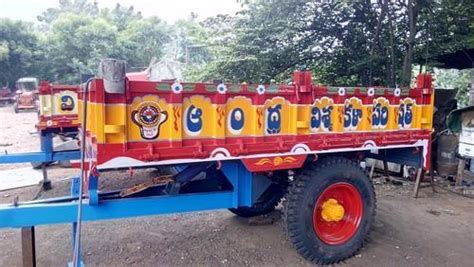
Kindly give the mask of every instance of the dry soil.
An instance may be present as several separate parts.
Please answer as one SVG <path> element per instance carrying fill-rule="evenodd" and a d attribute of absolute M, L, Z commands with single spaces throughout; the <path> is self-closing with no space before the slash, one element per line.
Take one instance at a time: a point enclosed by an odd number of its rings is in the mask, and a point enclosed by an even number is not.
<path fill-rule="evenodd" d="M 166 216 L 136 218 L 101 222 L 85 223 L 83 231 L 83 258 L 87 266 L 250 266 L 310 266 L 294 250 L 284 234 L 279 210 L 269 215 L 276 219 L 274 224 L 250 226 L 247 219 L 238 218 L 226 210 L 206 212 L 178 214 Z M 376 184 L 377 198 L 377 212 L 375 226 L 365 247 L 354 257 L 340 264 L 350 266 L 474 266 L 474 200 L 442 191 L 434 194 L 430 188 L 423 188 L 418 199 L 411 198 L 412 185 L 397 186 L 380 181 Z M 31 134 L 37 116 L 33 113 L 14 114 L 12 107 L 1 107 L 0 112 L 0 149 L 11 152 L 39 150 L 38 137 Z M 51 225 L 36 227 L 38 266 L 64 266 L 71 258 L 71 225 Z M 39 192 L 38 186 L 0 192 L 0 203 L 10 203 L 16 195 L 22 200 L 63 195 L 68 194 L 69 176 L 76 174 L 77 170 L 52 167 L 49 173 L 55 188 L 46 192 Z M 20 229 L 1 229 L 0 234 L 0 266 L 21 266 Z M 101 179 L 101 189 L 113 189 L 147 180 L 153 174 L 151 170 L 144 170 L 134 174 L 133 180 L 124 172 L 107 173 Z M 28 164 L 15 165 L 0 165 L 0 170 L 28 166 Z"/>

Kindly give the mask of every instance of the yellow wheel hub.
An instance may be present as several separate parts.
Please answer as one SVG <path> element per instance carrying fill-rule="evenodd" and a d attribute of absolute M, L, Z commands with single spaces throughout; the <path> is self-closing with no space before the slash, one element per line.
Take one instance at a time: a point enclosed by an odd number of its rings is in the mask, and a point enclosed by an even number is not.
<path fill-rule="evenodd" d="M 324 202 L 322 206 L 321 215 L 321 216 L 325 221 L 330 222 L 337 222 L 343 219 L 345 212 L 344 208 L 343 206 L 339 204 L 337 200 L 332 198 L 330 198 Z"/>

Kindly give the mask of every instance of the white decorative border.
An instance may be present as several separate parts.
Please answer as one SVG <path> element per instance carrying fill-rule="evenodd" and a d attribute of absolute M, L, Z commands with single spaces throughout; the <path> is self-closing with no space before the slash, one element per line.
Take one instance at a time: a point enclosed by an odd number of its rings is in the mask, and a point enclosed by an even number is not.
<path fill-rule="evenodd" d="M 216 159 L 225 159 L 231 157 L 231 155 L 228 149 L 222 147 L 218 147 L 211 152 L 210 157 Z"/>
<path fill-rule="evenodd" d="M 368 140 L 360 147 L 331 149 L 327 150 L 309 150 L 305 151 L 294 148 L 298 146 L 302 148 L 304 144 L 297 144 L 291 149 L 295 151 L 284 153 L 267 153 L 233 157 L 228 152 L 226 148 L 217 148 L 211 153 L 211 157 L 203 159 L 198 159 L 192 158 L 167 160 L 148 162 L 141 161 L 130 157 L 117 157 L 97 166 L 97 169 L 101 170 L 134 167 L 159 166 L 161 165 L 184 164 L 206 162 L 220 160 L 234 160 L 267 157 L 282 156 L 299 155 L 320 154 L 342 152 L 367 151 L 368 150 L 372 151 L 379 149 L 405 148 L 412 147 L 423 147 L 423 155 L 424 165 L 426 168 L 427 160 L 429 139 L 422 139 L 412 144 L 407 144 L 383 146 L 374 146 L 375 142 Z M 219 157 L 220 152 L 224 153 Z M 214 152 L 214 158 L 212 156 Z"/>

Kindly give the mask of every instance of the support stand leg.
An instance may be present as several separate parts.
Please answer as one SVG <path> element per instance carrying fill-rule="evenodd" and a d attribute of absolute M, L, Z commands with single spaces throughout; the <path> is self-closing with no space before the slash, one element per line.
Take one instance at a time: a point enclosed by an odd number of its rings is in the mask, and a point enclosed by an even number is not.
<path fill-rule="evenodd" d="M 418 194 L 420 187 L 421 182 L 424 176 L 424 172 L 423 168 L 418 168 L 417 173 L 415 184 L 413 196 L 415 198 L 419 197 L 418 196 Z"/>
<path fill-rule="evenodd" d="M 47 157 L 47 159 L 42 165 L 43 179 L 42 186 L 44 190 L 48 190 L 52 188 L 51 183 L 52 182 L 48 179 L 47 170 L 47 162 L 50 162 L 52 158 L 53 148 L 53 137 L 52 133 L 42 132 L 40 134 L 40 139 L 41 151 L 45 153 Z"/>
<path fill-rule="evenodd" d="M 371 166 L 370 171 L 369 177 L 372 181 L 373 178 L 374 170 L 375 170 L 376 160 L 373 160 L 373 162 Z"/>
<path fill-rule="evenodd" d="M 401 178 L 405 178 L 405 173 L 404 171 L 405 165 L 401 164 L 399 165 L 400 167 L 399 175 Z"/>
<path fill-rule="evenodd" d="M 387 180 L 389 177 L 389 175 L 388 164 L 386 160 L 383 160 L 384 174 Z"/>
<path fill-rule="evenodd" d="M 457 188 L 458 187 L 462 185 L 463 178 L 464 174 L 465 166 L 465 160 L 461 158 L 459 160 L 457 171 L 456 180 L 455 184 Z"/>
<path fill-rule="evenodd" d="M 80 177 L 73 177 L 73 178 L 71 181 L 71 186 L 70 190 L 71 196 L 78 196 L 79 194 L 79 187 Z M 72 243 L 72 248 L 74 248 L 76 235 L 77 227 L 77 222 L 73 222 L 72 225 L 72 239 L 71 237 Z M 79 266 L 84 266 L 84 264 L 81 259 L 81 251 L 79 250 L 78 260 L 79 264 Z M 68 266 L 73 267 L 75 267 L 72 261 L 68 263 Z"/>
<path fill-rule="evenodd" d="M 26 227 L 21 229 L 22 254 L 22 261 L 23 267 L 35 267 L 36 265 L 35 241 L 35 232 L 34 227 Z"/>
<path fill-rule="evenodd" d="M 43 177 L 42 186 L 43 190 L 48 190 L 52 189 L 52 187 L 51 180 L 48 179 L 47 168 L 46 163 L 43 163 L 42 166 L 42 173 Z"/>
<path fill-rule="evenodd" d="M 430 184 L 433 192 L 436 193 L 437 193 L 435 186 L 434 176 L 434 172 L 433 167 L 430 167 L 429 173 L 430 175 Z"/>

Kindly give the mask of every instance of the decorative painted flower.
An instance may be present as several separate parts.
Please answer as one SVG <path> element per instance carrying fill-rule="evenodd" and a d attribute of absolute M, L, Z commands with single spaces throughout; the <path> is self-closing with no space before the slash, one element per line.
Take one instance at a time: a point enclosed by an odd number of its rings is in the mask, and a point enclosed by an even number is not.
<path fill-rule="evenodd" d="M 227 90 L 227 88 L 225 84 L 224 83 L 220 83 L 217 87 L 217 92 L 221 94 L 225 94 Z"/>
<path fill-rule="evenodd" d="M 395 96 L 398 97 L 400 96 L 401 92 L 400 88 L 395 88 L 394 93 Z"/>
<path fill-rule="evenodd" d="M 344 96 L 346 92 L 346 89 L 342 87 L 341 86 L 338 90 L 338 95 L 340 96 Z"/>
<path fill-rule="evenodd" d="M 183 89 L 183 86 L 178 82 L 176 82 L 172 84 L 171 87 L 172 91 L 177 94 L 181 93 Z"/>
<path fill-rule="evenodd" d="M 373 88 L 368 88 L 367 92 L 368 96 L 374 96 L 375 92 L 375 89 Z"/>
<path fill-rule="evenodd" d="M 264 94 L 265 92 L 265 87 L 263 85 L 259 85 L 256 89 L 257 93 L 260 95 Z"/>

